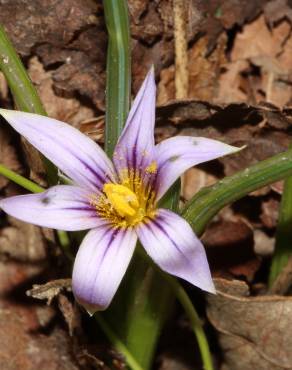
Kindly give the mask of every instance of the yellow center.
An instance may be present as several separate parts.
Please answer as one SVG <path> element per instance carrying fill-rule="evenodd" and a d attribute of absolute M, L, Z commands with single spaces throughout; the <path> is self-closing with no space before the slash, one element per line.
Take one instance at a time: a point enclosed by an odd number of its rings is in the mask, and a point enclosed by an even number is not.
<path fill-rule="evenodd" d="M 143 184 L 142 179 L 131 170 L 130 175 L 124 175 L 121 184 L 110 183 L 106 183 L 103 188 L 103 193 L 100 195 L 91 196 L 90 202 L 95 208 L 98 215 L 107 220 L 115 227 L 122 227 L 133 226 L 143 221 L 144 222 L 154 217 L 156 208 L 155 199 L 155 194 L 150 185 Z M 154 168 L 149 169 L 154 171 Z"/>
<path fill-rule="evenodd" d="M 142 222 L 144 223 L 155 217 L 156 213 L 156 197 L 153 185 L 153 178 L 157 171 L 157 165 L 156 161 L 152 161 L 145 169 L 143 174 L 139 171 L 129 168 L 122 169 L 119 173 L 119 177 L 120 183 L 108 183 L 104 184 L 101 194 L 91 195 L 90 200 L 91 204 L 95 207 L 98 216 L 106 220 L 111 223 L 113 227 L 132 227 Z"/>
<path fill-rule="evenodd" d="M 115 210 L 121 217 L 125 217 L 130 216 L 130 217 L 135 216 L 139 208 L 139 202 L 137 197 L 135 193 L 124 185 L 109 183 L 104 185 L 103 190 L 107 197 L 110 203 Z"/>

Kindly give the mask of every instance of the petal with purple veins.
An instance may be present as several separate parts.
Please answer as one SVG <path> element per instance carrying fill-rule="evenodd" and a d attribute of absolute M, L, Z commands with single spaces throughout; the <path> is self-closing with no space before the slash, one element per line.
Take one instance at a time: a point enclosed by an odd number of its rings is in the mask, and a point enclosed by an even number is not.
<path fill-rule="evenodd" d="M 52 187 L 48 190 L 38 194 L 32 194 L 16 196 L 0 200 L 0 207 L 8 214 L 20 220 L 40 226 L 69 231 L 84 230 L 99 226 L 100 221 L 96 214 L 96 210 L 90 204 L 90 200 L 91 194 L 87 191 L 76 186 L 62 185 Z"/>
<path fill-rule="evenodd" d="M 241 148 L 234 147 L 218 141 L 201 137 L 177 136 L 166 140 L 157 145 L 156 144 L 154 158 L 156 160 L 158 168 L 157 170 L 156 187 L 157 201 L 161 198 L 173 183 L 188 169 L 195 165 L 221 157 L 239 151 Z"/>
<path fill-rule="evenodd" d="M 101 190 L 105 181 L 114 180 L 114 172 L 112 164 L 102 149 L 92 140 L 70 125 L 54 119 L 34 114 L 10 110 L 0 109 L 0 113 L 9 123 L 14 129 L 24 137 L 37 149 L 78 185 L 94 190 L 98 189 Z"/>
<path fill-rule="evenodd" d="M 155 104 L 156 98 L 156 91 L 154 71 L 152 67 L 146 77 L 136 97 L 132 106 L 124 129 L 117 144 L 114 152 L 113 161 L 118 172 L 122 173 L 130 167 L 140 174 L 151 163 L 154 145 Z"/>
<path fill-rule="evenodd" d="M 80 247 L 75 260 L 72 280 L 73 292 L 77 301 L 91 314 L 99 310 L 103 310 L 107 308 L 112 300 L 126 271 L 134 251 L 137 239 L 135 231 L 131 228 L 126 229 L 114 228 L 110 225 L 105 223 L 99 227 L 90 231 L 84 239 Z"/>
<path fill-rule="evenodd" d="M 209 267 L 203 245 L 196 236 L 188 223 L 182 218 L 173 212 L 163 209 L 159 209 L 156 217 L 152 220 L 147 220 L 144 224 L 140 224 L 137 228 L 137 234 L 143 246 L 152 259 L 166 272 L 181 278 L 206 291 L 214 293 L 215 290 L 211 276 Z"/>

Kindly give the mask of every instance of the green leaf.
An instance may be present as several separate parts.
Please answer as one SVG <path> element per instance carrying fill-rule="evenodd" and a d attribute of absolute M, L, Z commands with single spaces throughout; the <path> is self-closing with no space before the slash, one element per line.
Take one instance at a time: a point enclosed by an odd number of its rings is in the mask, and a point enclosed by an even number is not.
<path fill-rule="evenodd" d="M 189 201 L 182 211 L 182 215 L 191 225 L 197 234 L 201 235 L 209 222 L 223 207 L 243 197 L 253 191 L 291 175 L 292 159 L 292 148 L 287 151 L 279 154 L 249 167 L 242 171 L 238 172 L 231 176 L 227 177 L 210 187 L 202 189 Z"/>
<path fill-rule="evenodd" d="M 8 84 L 16 103 L 17 108 L 22 111 L 43 115 L 47 115 L 43 106 L 35 88 L 30 79 L 21 61 L 8 37 L 5 32 L 4 28 L 0 25 L 0 68 L 7 80 Z M 46 158 L 42 157 L 47 174 L 48 182 L 51 184 L 56 184 L 58 180 L 57 171 L 56 167 Z"/>

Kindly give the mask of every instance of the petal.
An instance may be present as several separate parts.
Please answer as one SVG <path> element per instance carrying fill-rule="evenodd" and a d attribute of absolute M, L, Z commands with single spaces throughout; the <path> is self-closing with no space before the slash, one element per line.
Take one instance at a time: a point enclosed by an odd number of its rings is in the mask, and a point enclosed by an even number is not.
<path fill-rule="evenodd" d="M 152 155 L 154 146 L 154 135 L 156 90 L 154 73 L 154 69 L 152 67 L 146 77 L 135 99 L 131 109 L 124 129 L 118 142 L 114 152 L 113 161 L 118 172 L 122 172 L 130 168 L 140 172 L 149 165 L 152 159 Z"/>
<path fill-rule="evenodd" d="M 215 289 L 212 280 L 204 248 L 201 242 L 196 236 L 189 225 L 184 219 L 172 212 L 164 209 L 159 209 L 158 214 L 156 218 L 140 225 L 137 229 L 137 233 L 140 240 L 145 249 L 152 259 L 166 272 L 186 280 L 196 286 L 208 292 L 214 293 Z"/>
<path fill-rule="evenodd" d="M 99 310 L 103 310 L 107 308 L 116 292 L 129 264 L 135 248 L 137 237 L 133 229 L 120 229 L 114 228 L 110 225 L 105 223 L 99 227 L 90 231 L 83 240 L 76 257 L 73 272 L 72 282 L 73 292 L 77 301 L 91 314 Z"/>
<path fill-rule="evenodd" d="M 0 109 L 0 113 L 9 123 L 12 127 L 24 137 L 47 158 L 51 161 L 62 171 L 77 184 L 92 189 L 101 189 L 105 181 L 114 177 L 112 164 L 103 151 L 97 144 L 78 130 L 67 124 L 54 119 L 34 114 Z"/>
<path fill-rule="evenodd" d="M 94 208 L 90 204 L 90 194 L 89 192 L 75 186 L 62 185 L 52 187 L 48 190 L 38 194 L 32 194 L 16 196 L 0 200 L 0 206 L 5 212 L 14 217 L 23 221 L 31 223 L 40 226 L 69 231 L 83 230 L 96 227 L 100 224 Z"/>
<path fill-rule="evenodd" d="M 157 171 L 156 184 L 157 200 L 161 198 L 178 177 L 182 175 L 185 171 L 195 165 L 229 154 L 239 151 L 242 148 L 237 148 L 215 140 L 199 137 L 178 136 L 166 140 L 162 142 L 155 147 L 155 153 L 154 157 L 157 163 L 158 168 Z"/>

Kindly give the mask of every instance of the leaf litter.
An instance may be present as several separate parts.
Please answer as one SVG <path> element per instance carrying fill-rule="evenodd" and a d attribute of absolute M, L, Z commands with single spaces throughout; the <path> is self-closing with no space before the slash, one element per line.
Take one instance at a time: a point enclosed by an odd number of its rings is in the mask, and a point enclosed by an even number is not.
<path fill-rule="evenodd" d="M 291 100 L 292 96 L 292 34 L 291 29 L 292 9 L 289 0 L 255 1 L 219 0 L 207 2 L 193 0 L 187 3 L 187 25 L 189 89 L 187 99 L 176 101 L 173 9 L 170 1 L 129 0 L 132 43 L 133 94 L 135 94 L 151 64 L 155 65 L 158 88 L 158 102 L 156 134 L 157 142 L 175 135 L 205 136 L 236 145 L 247 145 L 247 149 L 236 155 L 192 169 L 183 176 L 181 205 L 201 188 L 261 160 L 285 150 L 289 146 L 292 120 Z M 207 318 L 216 331 L 215 340 L 207 326 L 211 341 L 218 341 L 212 352 L 219 369 L 225 370 L 288 369 L 292 367 L 290 335 L 291 299 L 282 295 L 291 292 L 291 274 L 289 269 L 275 291 L 279 296 L 266 296 L 267 267 L 274 247 L 274 238 L 282 187 L 280 182 L 259 190 L 221 211 L 209 226 L 203 236 L 219 292 L 217 296 L 208 297 Z M 13 4 L 3 1 L 0 6 L 0 18 L 27 67 L 49 115 L 68 122 L 103 144 L 105 68 L 107 38 L 100 1 L 66 0 L 57 4 L 51 0 L 30 2 L 29 8 L 24 0 L 18 0 Z M 25 291 L 37 284 L 68 278 L 69 274 L 62 266 L 63 258 L 52 235 L 48 231 L 22 224 L 0 214 L 0 271 L 4 292 L 0 297 L 2 328 L 0 338 L 3 348 L 1 353 L 9 355 L 17 349 L 21 355 L 10 365 L 9 369 L 35 370 L 37 357 L 52 360 L 49 369 L 84 369 L 106 368 L 105 363 L 115 363 L 115 356 L 101 344 L 90 346 L 84 331 L 76 344 L 70 335 L 80 331 L 85 324 L 78 321 L 71 293 L 62 291 L 49 308 L 25 296 Z M 0 162 L 10 168 L 45 184 L 43 171 L 38 156 L 31 153 L 5 125 L 0 126 Z M 184 340 L 174 342 L 172 348 L 163 335 L 157 355 L 157 369 L 191 369 L 200 366 L 198 353 L 193 354 L 195 345 L 179 324 L 183 316 L 179 311 L 167 326 L 165 332 L 173 325 L 177 333 L 183 333 Z M 0 196 L 19 194 L 22 190 L 1 176 L 0 181 Z M 1 106 L 11 108 L 13 103 L 2 75 L 0 75 L 0 94 Z M 54 321 L 53 330 L 31 336 L 30 329 L 44 330 L 41 323 L 49 324 Z M 194 303 L 204 313 L 204 303 L 200 294 L 195 293 Z M 8 368 L 8 357 L 0 356 L 0 368 Z M 24 351 L 24 343 L 30 343 L 32 350 L 29 360 Z M 56 315 L 60 308 L 68 325 L 65 331 L 61 316 Z M 63 355 L 67 358 L 61 365 L 57 360 Z M 14 324 L 9 325 L 12 316 Z M 193 291 L 186 287 L 193 296 Z"/>

